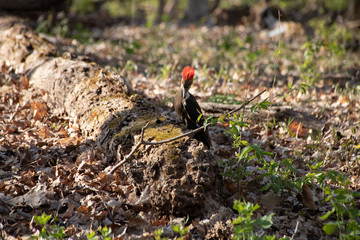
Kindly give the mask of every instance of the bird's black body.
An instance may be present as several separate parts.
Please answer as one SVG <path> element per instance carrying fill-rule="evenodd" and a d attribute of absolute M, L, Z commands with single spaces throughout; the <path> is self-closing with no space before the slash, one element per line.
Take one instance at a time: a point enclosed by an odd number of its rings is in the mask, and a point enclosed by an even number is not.
<path fill-rule="evenodd" d="M 186 128 L 192 130 L 203 126 L 204 120 L 202 116 L 199 120 L 199 115 L 203 113 L 198 103 L 192 94 L 182 87 L 175 96 L 174 107 L 177 114 L 181 120 L 186 126 Z M 207 148 L 210 148 L 211 142 L 207 130 L 205 131 L 200 131 L 195 134 L 194 138 L 204 143 Z"/>

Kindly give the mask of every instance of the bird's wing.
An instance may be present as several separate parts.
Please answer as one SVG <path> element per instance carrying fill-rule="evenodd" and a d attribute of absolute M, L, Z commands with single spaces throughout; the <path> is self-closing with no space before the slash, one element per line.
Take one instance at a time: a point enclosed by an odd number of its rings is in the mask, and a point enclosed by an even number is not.
<path fill-rule="evenodd" d="M 202 126 L 204 121 L 202 116 L 199 122 L 198 119 L 201 113 L 202 115 L 202 111 L 199 105 L 194 96 L 190 93 L 188 93 L 188 94 L 183 101 L 184 101 L 184 108 L 188 118 L 190 120 L 191 124 L 192 125 L 196 125 L 193 127 L 198 127 Z"/>

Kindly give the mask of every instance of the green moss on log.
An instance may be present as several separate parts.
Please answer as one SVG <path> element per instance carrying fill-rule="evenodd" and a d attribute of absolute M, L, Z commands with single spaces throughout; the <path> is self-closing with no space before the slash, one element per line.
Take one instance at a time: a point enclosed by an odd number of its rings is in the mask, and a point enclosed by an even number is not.
<path fill-rule="evenodd" d="M 146 129 L 145 134 L 145 139 L 150 139 L 154 141 L 161 141 L 169 139 L 177 136 L 181 134 L 181 129 L 171 124 L 166 124 L 168 125 L 158 126 Z"/>

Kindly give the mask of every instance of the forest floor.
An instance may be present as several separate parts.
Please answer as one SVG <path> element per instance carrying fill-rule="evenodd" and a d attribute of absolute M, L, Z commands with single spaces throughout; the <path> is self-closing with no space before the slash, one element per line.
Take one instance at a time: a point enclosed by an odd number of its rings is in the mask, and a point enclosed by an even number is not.
<path fill-rule="evenodd" d="M 182 68 L 187 65 L 195 66 L 195 79 L 191 91 L 201 103 L 208 102 L 239 105 L 266 88 L 266 92 L 249 104 L 248 110 L 237 114 L 228 122 L 219 122 L 209 128 L 214 146 L 211 150 L 222 169 L 224 187 L 232 194 L 227 200 L 232 203 L 238 199 L 261 206 L 252 216 L 259 218 L 273 212 L 271 228 L 261 230 L 264 225 L 252 223 L 253 229 L 250 234 L 265 234 L 296 239 L 338 239 L 345 236 L 359 237 L 360 181 L 360 69 L 359 30 L 349 29 L 340 23 L 326 24 L 325 20 L 319 19 L 310 23 L 314 31 L 312 36 L 308 36 L 300 25 L 293 25 L 286 35 L 268 36 L 272 31 L 248 26 L 178 26 L 170 24 L 162 24 L 150 27 L 114 25 L 103 29 L 78 29 L 68 38 L 45 36 L 49 41 L 57 44 L 61 53 L 82 56 L 126 77 L 136 92 L 167 108 L 172 108 L 173 97 L 179 86 Z M 44 213 L 58 217 L 52 223 L 58 228 L 44 230 L 47 235 L 62 232 L 67 236 L 85 238 L 85 234 L 106 226 L 110 227 L 115 237 L 134 238 L 166 237 L 205 238 L 228 238 L 240 232 L 230 222 L 239 216 L 234 213 L 233 218 L 219 220 L 218 226 L 208 230 L 204 227 L 209 219 L 182 220 L 188 216 L 167 216 L 144 211 L 135 204 L 139 199 L 124 175 L 109 179 L 101 172 L 110 164 L 101 150 L 81 151 L 88 145 L 75 121 L 68 116 L 58 116 L 46 102 L 46 93 L 32 88 L 24 74 L 19 73 L 10 65 L 1 67 L 0 80 L 0 224 L 1 236 L 6 239 L 38 235 L 42 225 L 32 217 Z M 241 217 L 247 212 L 238 208 Z M 204 114 L 217 116 L 223 112 Z M 106 236 L 106 228 L 101 228 Z"/>

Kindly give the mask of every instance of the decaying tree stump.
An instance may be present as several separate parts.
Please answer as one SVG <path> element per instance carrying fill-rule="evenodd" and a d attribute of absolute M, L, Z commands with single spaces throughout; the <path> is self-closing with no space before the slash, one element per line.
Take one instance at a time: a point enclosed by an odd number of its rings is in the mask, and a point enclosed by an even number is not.
<path fill-rule="evenodd" d="M 48 104 L 53 112 L 66 114 L 76 120 L 85 138 L 92 139 L 114 157 L 119 150 L 121 155 L 130 151 L 135 141 L 135 136 L 139 135 L 142 127 L 150 120 L 150 125 L 145 134 L 146 141 L 157 140 L 162 140 L 178 135 L 181 131 L 180 127 L 174 126 L 161 108 L 133 93 L 129 83 L 122 76 L 102 68 L 95 63 L 74 59 L 67 55 L 59 56 L 55 47 L 40 37 L 20 19 L 12 17 L 0 17 L 0 66 L 6 65 L 15 67 L 17 71 L 26 73 L 33 88 L 42 89 L 48 92 Z M 123 165 L 121 170 L 127 176 L 127 180 L 136 186 L 142 197 L 142 204 L 146 204 L 163 213 L 184 216 L 188 215 L 193 217 L 210 216 L 219 209 L 224 207 L 220 196 L 225 196 L 221 180 L 215 156 L 210 152 L 204 149 L 203 145 L 192 139 L 184 138 L 177 141 L 153 147 L 143 146 L 142 150 L 135 154 L 136 162 L 130 161 Z M 226 207 L 226 211 L 221 211 L 221 215 L 232 214 L 231 210 Z"/>

